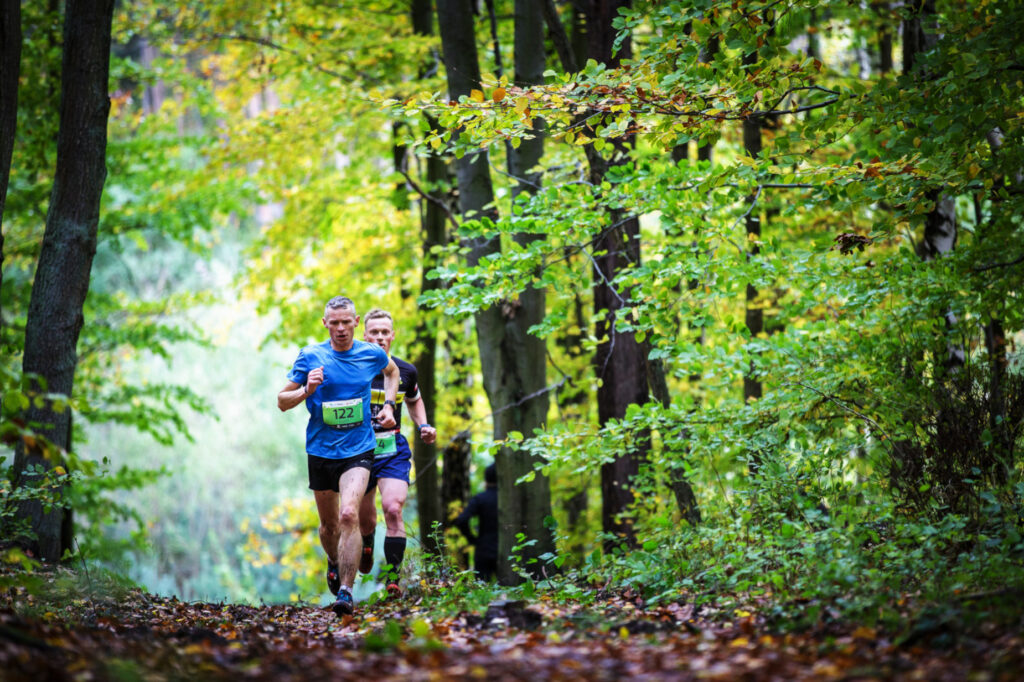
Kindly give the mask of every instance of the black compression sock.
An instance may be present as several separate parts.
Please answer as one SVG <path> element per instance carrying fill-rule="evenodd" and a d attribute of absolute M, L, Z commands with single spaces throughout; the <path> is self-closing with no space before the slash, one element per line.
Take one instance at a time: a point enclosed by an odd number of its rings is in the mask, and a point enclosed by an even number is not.
<path fill-rule="evenodd" d="M 375 533 L 371 533 L 366 535 L 362 535 L 362 539 L 363 547 L 368 547 L 373 548 L 374 544 Z"/>
<path fill-rule="evenodd" d="M 384 554 L 385 562 L 391 566 L 391 573 L 397 576 L 399 572 L 399 568 L 403 560 L 406 546 L 406 538 L 402 537 L 385 537 L 383 550 Z"/>

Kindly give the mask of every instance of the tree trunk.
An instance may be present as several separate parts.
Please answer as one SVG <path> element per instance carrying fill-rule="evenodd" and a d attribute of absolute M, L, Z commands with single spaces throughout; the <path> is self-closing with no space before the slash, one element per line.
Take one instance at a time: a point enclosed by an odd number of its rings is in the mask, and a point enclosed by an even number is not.
<path fill-rule="evenodd" d="M 681 514 L 692 525 L 700 521 L 700 515 L 696 496 L 685 476 L 685 471 L 683 467 L 670 466 L 667 473 L 669 482 Z M 662 358 L 648 359 L 647 378 L 651 396 L 667 410 L 671 404 L 671 395 L 668 387 L 665 367 Z M 677 164 L 689 157 L 689 143 L 674 146 L 671 153 L 673 161 Z M 678 282 L 672 287 L 678 297 L 682 291 L 682 283 Z M 695 341 L 698 345 L 704 343 L 703 326 Z M 694 279 L 686 285 L 692 291 L 700 285 Z M 685 441 L 689 441 L 689 433 L 682 433 L 680 437 Z M 676 319 L 676 333 L 678 333 L 679 319 L 677 314 Z M 687 35 L 690 31 L 688 26 L 684 31 Z M 650 348 L 646 347 L 649 356 Z"/>
<path fill-rule="evenodd" d="M 669 467 L 669 484 L 682 517 L 692 525 L 699 523 L 701 519 L 697 498 L 689 482 L 686 478 L 684 466 Z M 671 396 L 668 388 L 663 364 L 660 359 L 648 361 L 648 380 L 652 396 L 667 410 L 671 404 Z M 690 437 L 688 433 L 684 433 L 680 437 L 688 442 Z"/>
<path fill-rule="evenodd" d="M 745 322 L 752 339 L 762 332 L 764 327 L 763 310 L 756 302 L 758 291 L 753 284 L 747 283 L 745 295 Z M 759 239 L 762 229 L 759 209 L 756 203 L 758 196 L 755 191 L 747 199 L 751 206 L 745 217 L 745 225 L 749 248 L 747 257 L 749 261 L 759 255 L 759 246 L 750 238 Z M 756 118 L 746 118 L 742 125 L 744 150 L 750 157 L 755 158 L 760 154 L 762 147 L 761 122 Z M 745 402 L 762 398 L 762 383 L 755 375 L 752 361 L 750 367 L 743 381 L 744 388 L 743 395 Z M 743 64 L 749 66 L 757 63 L 757 50 L 743 56 Z"/>
<path fill-rule="evenodd" d="M 951 251 L 955 247 L 958 235 L 954 198 L 943 194 L 938 189 L 929 192 L 929 198 L 935 202 L 935 208 L 925 216 L 924 236 L 917 248 L 918 255 L 925 261 L 930 261 Z M 915 12 L 903 22 L 904 39 L 903 54 L 904 73 L 911 73 L 919 61 L 919 55 L 935 46 L 940 38 L 937 32 L 937 16 L 934 0 L 914 0 Z M 965 360 L 964 349 L 955 343 L 946 343 L 945 369 L 952 370 L 962 365 Z M 950 309 L 944 316 L 947 328 L 951 330 L 957 326 L 957 318 Z M 929 74 L 923 72 L 918 76 L 923 79 L 930 79 Z"/>
<path fill-rule="evenodd" d="M 1002 320 L 1003 312 L 1001 306 L 992 311 L 988 320 L 983 327 L 985 345 L 988 357 L 989 380 L 988 397 L 990 408 L 989 428 L 992 434 L 997 456 L 1004 465 L 1002 480 L 1006 480 L 1013 458 L 1014 439 L 1007 413 L 1006 384 L 1009 363 L 1005 330 Z M 1006 135 L 997 127 L 987 133 L 986 138 L 994 158 L 999 158 Z M 981 229 L 986 223 L 983 215 L 981 202 L 976 195 L 974 202 L 975 221 L 979 243 L 988 237 L 988 227 Z M 1019 186 L 1022 180 L 1018 172 L 1013 179 L 1013 184 Z"/>
<path fill-rule="evenodd" d="M 903 72 L 908 73 L 912 72 L 918 60 L 918 55 L 930 49 L 936 45 L 939 37 L 936 28 L 936 13 L 935 0 L 911 0 L 910 4 L 914 12 L 903 21 Z"/>
<path fill-rule="evenodd" d="M 108 88 L 113 0 L 68 0 L 65 12 L 60 115 L 56 170 L 41 250 L 33 284 L 26 327 L 23 369 L 33 392 L 71 396 L 77 359 L 76 345 L 83 322 L 83 304 L 88 291 L 91 266 L 96 247 L 101 195 L 106 175 L 105 159 L 107 122 L 110 106 Z M 25 416 L 52 445 L 17 449 L 14 468 L 21 484 L 36 477 L 25 470 L 38 464 L 48 470 L 59 462 L 60 452 L 71 448 L 71 412 L 67 405 L 48 400 L 35 401 Z M 55 505 L 48 510 L 36 500 L 19 509 L 19 515 L 30 522 L 39 554 L 46 560 L 57 561 L 71 539 L 62 532 L 62 509 Z"/>
<path fill-rule="evenodd" d="M 894 65 L 893 58 L 893 32 L 887 22 L 880 29 L 878 35 L 879 65 L 879 72 L 883 75 L 893 70 Z M 873 2 L 873 7 L 883 18 L 886 22 L 889 20 L 889 2 Z"/>
<path fill-rule="evenodd" d="M 576 372 L 575 368 L 583 366 L 583 332 L 586 328 L 585 309 L 584 302 L 577 289 L 573 296 L 574 332 L 567 330 L 560 340 L 566 354 L 571 359 L 570 364 L 573 369 L 573 375 L 558 393 L 559 410 L 560 418 L 577 419 L 584 418 L 587 411 L 588 396 L 585 390 L 578 387 L 583 385 L 583 374 L 586 370 Z M 572 543 L 568 549 L 571 555 L 581 558 L 585 551 L 584 539 L 588 534 L 587 530 L 589 502 L 589 491 L 591 480 L 589 473 L 585 473 L 574 478 L 569 485 L 568 498 L 565 503 L 568 531 Z M 567 249 L 566 258 L 572 258 Z"/>
<path fill-rule="evenodd" d="M 525 334 L 525 329 L 540 318 L 537 310 L 530 308 L 537 303 L 526 293 L 517 301 L 505 301 L 474 314 L 484 387 L 492 413 L 494 439 L 503 440 L 511 430 L 529 434 L 545 421 L 547 403 L 546 393 L 535 394 L 534 387 L 543 385 L 543 343 Z M 518 542 L 514 534 L 526 524 L 526 537 L 538 543 L 526 551 L 532 555 L 551 545 L 550 534 L 544 527 L 538 511 L 551 506 L 546 483 L 539 476 L 528 486 L 529 492 L 514 491 L 516 467 L 513 452 L 503 447 L 496 456 L 499 496 L 499 549 Z M 455 100 L 481 86 L 471 3 L 467 0 L 438 0 L 437 7 L 450 99 Z M 494 196 L 486 150 L 466 154 L 456 161 L 460 212 L 466 219 L 497 218 L 492 205 Z M 473 268 L 485 257 L 500 251 L 500 240 L 486 237 L 468 240 L 467 264 Z M 504 582 L 519 579 L 506 564 L 507 555 L 499 553 L 499 578 Z M 529 510 L 508 508 L 518 495 L 527 495 L 531 501 Z"/>
<path fill-rule="evenodd" d="M 445 206 L 451 205 L 446 186 L 449 169 L 446 161 L 441 155 L 430 153 L 425 161 L 426 191 L 430 198 L 421 203 L 422 258 L 420 292 L 425 293 L 440 286 L 438 280 L 429 278 L 428 273 L 436 266 L 436 258 L 431 249 L 447 242 Z M 432 531 L 435 524 L 443 524 L 444 518 L 439 487 L 436 444 L 427 444 L 415 437 L 413 447 L 413 458 L 416 475 L 416 495 L 421 545 L 425 553 L 436 554 L 439 549 Z M 422 310 L 417 317 L 414 346 L 420 350 L 414 361 L 418 374 L 418 383 L 428 419 L 433 424 L 436 402 L 436 358 L 439 315 L 433 311 Z M 412 0 L 412 22 L 415 35 L 428 36 L 433 34 L 433 11 L 431 0 Z"/>
<path fill-rule="evenodd" d="M 811 9 L 809 16 L 807 37 L 808 41 L 807 53 L 808 57 L 822 61 L 822 53 L 817 25 L 818 21 L 817 10 Z"/>
<path fill-rule="evenodd" d="M 19 77 L 22 36 L 21 31 L 21 0 L 4 0 L 0 15 L 0 86 L 0 228 L 2 225 L 14 146 L 17 117 L 18 82 Z M 2 278 L 4 255 L 4 241 L 2 229 L 0 229 L 0 291 L 2 288 Z M 0 301 L 0 333 L 3 326 L 2 303 Z"/>
<path fill-rule="evenodd" d="M 623 418 L 629 405 L 646 403 L 648 398 L 647 359 L 643 345 L 637 342 L 634 334 L 618 332 L 615 328 L 616 312 L 625 306 L 630 294 L 616 291 L 611 283 L 623 270 L 640 265 L 639 219 L 617 210 L 609 210 L 609 224 L 595 242 L 594 250 L 603 254 L 594 258 L 593 293 L 595 311 L 602 314 L 596 323 L 596 336 L 600 340 L 593 359 L 595 372 L 600 381 L 597 398 L 599 423 L 603 426 L 611 420 Z M 642 434 L 633 450 L 616 454 L 615 459 L 601 466 L 602 512 L 602 527 L 612 538 L 606 544 L 606 551 L 622 543 L 631 546 L 636 544 L 635 530 L 626 513 L 634 501 L 633 486 L 642 460 L 648 455 L 649 439 Z M 579 7 L 582 11 L 588 58 L 615 69 L 623 56 L 629 57 L 631 47 L 628 40 L 622 42 L 618 56 L 612 54 L 616 32 L 611 21 L 618 16 L 618 9 L 631 6 L 629 0 L 581 0 Z M 586 149 L 591 184 L 600 186 L 610 165 L 628 162 L 628 147 L 632 139 L 615 140 L 615 155 L 610 162 L 590 145 Z"/>
<path fill-rule="evenodd" d="M 506 362 L 515 369 L 515 378 L 506 397 L 516 405 L 494 419 L 507 421 L 506 432 L 515 428 L 529 437 L 536 428 L 544 428 L 549 404 L 546 388 L 546 362 L 545 341 L 529 333 L 530 327 L 541 322 L 545 315 L 546 300 L 544 288 L 529 287 L 519 294 L 517 302 L 507 302 L 504 351 L 507 355 Z M 520 551 L 524 566 L 536 577 L 541 577 L 542 564 L 537 557 L 555 551 L 554 538 L 544 522 L 551 514 L 550 481 L 535 466 L 538 462 L 536 457 L 525 451 L 509 450 L 502 452 L 505 466 L 498 464 L 498 493 L 500 514 L 499 557 L 511 556 L 518 534 L 537 541 Z M 514 44 L 515 84 L 524 87 L 544 83 L 545 58 L 543 0 L 515 0 Z M 519 148 L 507 147 L 508 172 L 516 181 L 513 191 L 513 206 L 519 193 L 536 193 L 542 176 L 535 168 L 544 153 L 544 120 L 538 117 L 533 120 L 534 138 L 523 140 Z M 508 562 L 499 562 L 498 577 L 502 583 L 515 583 L 519 577 Z M 518 233 L 512 238 L 524 247 L 543 236 Z M 517 485 L 514 481 L 535 471 L 533 481 Z"/>
<path fill-rule="evenodd" d="M 444 511 L 444 526 L 448 527 L 460 511 L 468 503 L 471 486 L 469 477 L 471 454 L 470 431 L 460 431 L 443 449 L 444 466 L 442 470 L 441 498 Z M 457 566 L 464 569 L 468 567 L 467 553 L 463 551 L 453 557 Z"/>

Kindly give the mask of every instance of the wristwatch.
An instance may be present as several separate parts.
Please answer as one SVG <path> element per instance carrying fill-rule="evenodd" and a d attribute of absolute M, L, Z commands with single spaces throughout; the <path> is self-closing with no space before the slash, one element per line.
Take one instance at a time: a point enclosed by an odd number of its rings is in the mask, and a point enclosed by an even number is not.
<path fill-rule="evenodd" d="M 393 400 L 385 400 L 383 405 L 391 405 L 394 409 L 396 406 L 396 402 Z"/>
<path fill-rule="evenodd" d="M 417 433 L 421 432 L 423 428 L 430 427 L 430 424 L 425 422 L 426 423 L 416 425 Z"/>

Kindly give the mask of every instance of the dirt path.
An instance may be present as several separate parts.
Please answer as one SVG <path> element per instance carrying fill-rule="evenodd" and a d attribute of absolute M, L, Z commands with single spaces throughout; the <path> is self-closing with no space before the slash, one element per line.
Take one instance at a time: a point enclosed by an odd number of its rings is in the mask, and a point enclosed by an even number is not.
<path fill-rule="evenodd" d="M 585 608 L 547 602 L 494 602 L 485 612 L 430 618 L 415 599 L 361 607 L 356 616 L 338 620 L 330 611 L 310 606 L 253 606 L 183 602 L 133 592 L 118 601 L 72 600 L 59 611 L 26 611 L 30 597 L 15 612 L 11 599 L 0 612 L 0 680 L 136 680 L 219 679 L 288 680 L 389 679 L 432 680 L 690 680 L 822 680 L 839 679 L 1016 680 L 1024 673 L 1024 641 L 1016 628 L 982 628 L 970 637 L 941 631 L 912 645 L 898 644 L 867 626 L 835 626 L 786 635 L 767 627 L 756 613 L 737 610 L 728 622 L 696 612 L 686 602 L 642 611 L 621 597 Z"/>

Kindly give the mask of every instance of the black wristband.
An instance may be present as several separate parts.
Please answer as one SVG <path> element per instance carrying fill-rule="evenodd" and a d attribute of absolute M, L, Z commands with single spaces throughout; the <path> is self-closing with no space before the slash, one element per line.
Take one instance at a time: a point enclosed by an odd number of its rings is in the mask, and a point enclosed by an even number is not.
<path fill-rule="evenodd" d="M 393 407 L 394 409 L 396 406 L 396 402 L 393 400 L 385 400 L 383 405 L 389 405 Z"/>
<path fill-rule="evenodd" d="M 426 423 L 416 425 L 417 432 L 419 433 L 421 432 L 423 428 L 424 428 L 432 426 L 430 424 L 425 422 Z"/>

